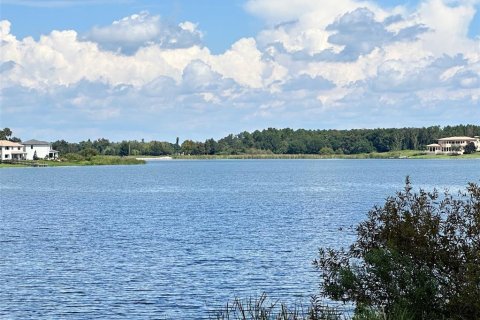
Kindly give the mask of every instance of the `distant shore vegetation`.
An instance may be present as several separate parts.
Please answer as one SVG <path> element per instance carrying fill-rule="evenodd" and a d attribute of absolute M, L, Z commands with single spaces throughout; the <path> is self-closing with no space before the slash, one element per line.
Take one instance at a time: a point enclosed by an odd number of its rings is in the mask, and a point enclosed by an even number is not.
<path fill-rule="evenodd" d="M 59 151 L 59 159 L 55 161 L 45 161 L 45 165 L 51 166 L 80 165 L 108 165 L 141 164 L 146 162 L 136 158 L 161 157 L 171 157 L 177 159 L 316 159 L 400 159 L 404 158 L 423 159 L 461 158 L 465 159 L 480 158 L 480 152 L 461 155 L 432 155 L 426 153 L 426 146 L 440 138 L 451 136 L 480 136 L 480 125 L 469 124 L 443 127 L 436 126 L 417 128 L 404 128 L 333 130 L 279 129 L 271 128 L 249 132 L 245 131 L 238 134 L 232 134 L 217 140 L 212 138 L 201 141 L 185 140 L 181 143 L 178 137 L 175 142 L 162 141 L 126 140 L 117 143 L 104 138 L 76 142 L 69 142 L 65 140 L 58 140 L 52 143 L 52 149 Z M 21 142 L 20 138 L 12 136 L 13 132 L 8 128 L 0 130 L 0 139 L 7 139 L 12 141 Z M 16 166 L 19 164 L 0 163 L 0 167 Z"/>
<path fill-rule="evenodd" d="M 52 147 L 62 155 L 74 153 L 79 154 L 85 157 L 97 155 L 124 156 L 180 156 L 214 156 L 237 155 L 263 155 L 267 157 L 277 155 L 314 155 L 331 156 L 394 152 L 405 150 L 425 150 L 425 146 L 443 137 L 452 136 L 473 136 L 480 135 L 480 125 L 458 125 L 445 127 L 435 126 L 420 128 L 373 129 L 331 130 L 280 129 L 270 128 L 261 131 L 247 132 L 232 134 L 218 140 L 212 138 L 201 141 L 186 140 L 181 143 L 178 137 L 175 142 L 135 140 L 116 142 L 103 138 L 72 143 L 62 140 L 53 142 Z"/>

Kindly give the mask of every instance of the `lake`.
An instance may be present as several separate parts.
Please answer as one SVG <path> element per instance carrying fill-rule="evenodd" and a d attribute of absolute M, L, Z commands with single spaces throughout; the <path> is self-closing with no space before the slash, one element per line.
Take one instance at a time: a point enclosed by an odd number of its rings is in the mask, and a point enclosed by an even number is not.
<path fill-rule="evenodd" d="M 270 297 L 291 302 L 308 302 L 310 295 L 317 293 L 319 276 L 311 264 L 321 246 L 339 247 L 348 245 L 355 239 L 350 227 L 363 220 L 370 209 L 403 187 L 406 175 L 410 175 L 414 188 L 462 190 L 469 181 L 480 183 L 480 160 L 228 160 L 186 161 L 177 160 L 153 162 L 140 166 L 60 167 L 54 168 L 0 168 L 0 318 L 88 319 L 141 318 L 208 318 L 208 311 L 236 297 L 248 298 L 266 292 Z"/>

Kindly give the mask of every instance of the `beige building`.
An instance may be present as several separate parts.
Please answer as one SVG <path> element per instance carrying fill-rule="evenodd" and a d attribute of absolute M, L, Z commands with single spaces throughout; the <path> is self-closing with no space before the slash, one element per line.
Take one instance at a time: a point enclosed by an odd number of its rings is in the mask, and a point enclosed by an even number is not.
<path fill-rule="evenodd" d="M 479 136 L 472 137 L 460 136 L 455 137 L 449 137 L 438 139 L 438 143 L 431 144 L 427 145 L 427 153 L 434 154 L 464 154 L 464 148 L 468 143 L 473 142 L 475 146 L 477 151 L 480 151 L 480 140 Z"/>
<path fill-rule="evenodd" d="M 27 151 L 26 153 L 25 148 L 22 144 L 6 140 L 0 140 L 0 160 L 24 160 L 26 159 Z"/>

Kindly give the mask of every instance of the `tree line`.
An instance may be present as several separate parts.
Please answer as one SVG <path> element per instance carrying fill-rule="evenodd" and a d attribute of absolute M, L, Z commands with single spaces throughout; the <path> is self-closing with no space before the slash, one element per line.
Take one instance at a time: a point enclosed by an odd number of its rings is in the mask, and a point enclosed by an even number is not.
<path fill-rule="evenodd" d="M 92 141 L 88 140 L 77 143 L 70 143 L 64 140 L 60 140 L 53 143 L 53 148 L 62 154 L 71 153 L 94 153 L 108 155 L 139 155 L 162 156 L 179 154 L 192 155 L 225 155 L 248 154 L 352 154 L 406 150 L 422 150 L 427 145 L 435 142 L 440 138 L 450 136 L 475 136 L 480 135 L 480 125 L 459 125 L 443 127 L 436 126 L 416 128 L 363 129 L 341 130 L 307 130 L 280 129 L 270 128 L 260 131 L 249 132 L 245 131 L 235 135 L 231 134 L 218 140 L 211 138 L 204 141 L 185 140 L 180 145 L 178 137 L 175 142 L 134 140 L 130 141 L 112 142 L 103 138 Z"/>
<path fill-rule="evenodd" d="M 62 140 L 56 140 L 51 146 L 63 155 L 70 153 L 77 153 L 84 156 L 101 155 L 117 155 L 121 156 L 134 155 L 164 156 L 177 154 L 192 155 L 227 155 L 250 154 L 351 154 L 405 150 L 424 150 L 426 145 L 436 142 L 439 138 L 451 136 L 480 136 L 480 125 L 470 125 L 434 126 L 418 128 L 393 128 L 334 130 L 279 129 L 271 128 L 249 132 L 245 131 L 238 134 L 231 134 L 218 140 L 212 138 L 201 141 L 185 140 L 180 145 L 178 137 L 175 142 L 134 140 L 115 142 L 102 138 L 93 141 L 89 140 L 73 143 Z M 11 136 L 12 132 L 7 128 L 7 133 Z"/>

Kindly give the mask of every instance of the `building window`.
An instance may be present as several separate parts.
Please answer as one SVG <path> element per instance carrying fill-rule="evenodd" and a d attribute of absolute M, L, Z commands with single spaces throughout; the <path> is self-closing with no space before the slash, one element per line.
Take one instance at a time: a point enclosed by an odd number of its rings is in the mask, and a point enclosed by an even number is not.
<path fill-rule="evenodd" d="M 6 153 L 5 158 L 9 158 L 9 155 L 7 154 Z"/>
<path fill-rule="evenodd" d="M 9 150 L 9 149 L 8 145 L 6 148 L 5 146 L 5 150 Z"/>

